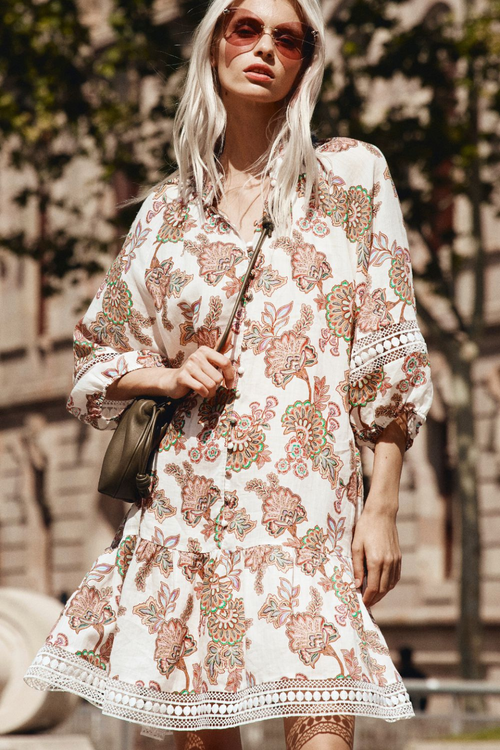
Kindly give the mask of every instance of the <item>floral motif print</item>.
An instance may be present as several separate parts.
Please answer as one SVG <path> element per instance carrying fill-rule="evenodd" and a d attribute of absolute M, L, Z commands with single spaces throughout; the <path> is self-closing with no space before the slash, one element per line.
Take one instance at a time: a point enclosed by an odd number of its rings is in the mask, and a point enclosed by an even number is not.
<path fill-rule="evenodd" d="M 158 669 L 160 673 L 168 676 L 177 667 L 182 669 L 179 663 L 196 650 L 196 640 L 189 634 L 186 626 L 181 620 L 172 618 L 167 622 L 161 625 L 156 642 L 154 657 L 157 661 Z"/>
<path fill-rule="evenodd" d="M 339 632 L 334 624 L 325 620 L 319 613 L 322 603 L 321 596 L 315 587 L 310 586 L 311 600 L 306 612 L 293 613 L 294 609 L 297 605 L 301 586 L 292 586 L 286 578 L 281 578 L 277 594 L 269 594 L 265 603 L 259 611 L 258 616 L 273 624 L 276 629 L 286 624 L 286 634 L 288 638 L 290 651 L 298 656 L 303 664 L 314 668 L 321 655 L 332 656 L 336 659 L 343 676 L 343 665 L 331 644 L 339 639 Z"/>
<path fill-rule="evenodd" d="M 168 676 L 177 668 L 184 672 L 186 679 L 186 689 L 189 689 L 189 676 L 185 663 L 185 659 L 198 649 L 196 641 L 188 631 L 186 623 L 191 613 L 193 605 L 193 597 L 191 593 L 188 597 L 186 606 L 180 617 L 167 619 L 167 615 L 176 609 L 176 602 L 180 593 L 179 589 L 170 590 L 167 584 L 161 583 L 157 598 L 150 596 L 147 601 L 133 607 L 133 614 L 138 616 L 151 634 L 156 634 L 154 657 L 159 673 Z"/>
<path fill-rule="evenodd" d="M 176 509 L 172 506 L 170 501 L 167 497 L 164 489 L 158 489 L 160 478 L 155 470 L 153 477 L 149 496 L 146 501 L 147 506 L 154 515 L 156 520 L 160 523 L 176 513 Z"/>
<path fill-rule="evenodd" d="M 228 469 L 238 472 L 248 468 L 254 463 L 261 469 L 266 462 L 270 461 L 270 453 L 265 441 L 265 432 L 271 428 L 269 422 L 275 415 L 273 408 L 279 403 L 275 397 L 268 397 L 265 408 L 261 409 L 258 402 L 252 402 L 250 406 L 251 414 L 239 415 L 235 408 L 232 413 L 232 420 L 227 426 L 227 432 L 230 436 L 232 450 L 228 460 Z"/>
<path fill-rule="evenodd" d="M 398 304 L 397 302 L 388 302 L 386 298 L 386 291 L 383 289 L 377 289 L 370 293 L 369 287 L 363 290 L 362 301 L 358 315 L 357 322 L 358 330 L 366 332 L 373 331 L 377 331 L 382 327 L 395 323 L 390 310 Z"/>
<path fill-rule="evenodd" d="M 165 204 L 165 209 L 163 213 L 163 222 L 158 232 L 156 239 L 157 243 L 161 244 L 170 242 L 175 243 L 180 241 L 184 238 L 184 233 L 195 226 L 195 222 L 189 218 L 189 208 L 184 205 L 180 200 L 175 200 Z"/>
<path fill-rule="evenodd" d="M 216 242 L 210 243 L 204 235 L 199 235 L 197 243 L 185 241 L 184 246 L 186 250 L 197 256 L 201 275 L 210 286 L 217 286 L 225 275 L 235 276 L 235 266 L 243 261 L 244 257 L 243 251 L 236 245 L 232 243 Z"/>
<path fill-rule="evenodd" d="M 361 239 L 371 226 L 372 212 L 372 205 L 371 198 L 366 189 L 360 186 L 350 187 L 347 193 L 347 198 L 348 212 L 345 220 L 347 237 L 351 242 L 355 242 Z"/>
<path fill-rule="evenodd" d="M 330 481 L 333 488 L 337 486 L 338 476 L 342 463 L 341 459 L 335 455 L 334 434 L 327 427 L 327 422 L 323 417 L 320 410 L 333 405 L 326 400 L 329 387 L 322 381 L 315 380 L 314 402 L 298 402 L 289 406 L 282 418 L 284 433 L 294 433 L 285 446 L 286 458 L 281 458 L 276 464 L 277 470 L 281 473 L 286 473 L 292 467 L 295 476 L 301 479 L 308 476 L 308 458 L 312 463 L 312 468 Z"/>
<path fill-rule="evenodd" d="M 304 242 L 303 238 L 299 232 L 294 231 L 292 235 L 292 240 L 284 239 L 278 239 L 274 244 L 275 247 L 280 247 L 291 256 L 292 267 L 293 271 L 292 276 L 300 290 L 307 294 L 317 286 L 321 286 L 325 279 L 332 277 L 332 269 L 324 254 L 318 251 L 315 246 Z"/>
<path fill-rule="evenodd" d="M 306 535 L 302 538 L 300 546 L 297 550 L 296 561 L 306 575 L 314 576 L 317 570 L 323 567 L 329 558 L 330 551 L 327 547 L 328 536 L 324 532 L 318 525 L 309 530 Z"/>
<path fill-rule="evenodd" d="M 176 463 L 168 464 L 165 468 L 166 473 L 173 475 L 182 488 L 182 501 L 181 512 L 186 523 L 190 526 L 195 526 L 200 522 L 203 517 L 209 518 L 211 506 L 216 502 L 220 494 L 220 489 L 214 484 L 213 480 L 207 477 L 199 475 L 195 475 L 193 468 L 189 462 L 183 461 L 184 473 Z"/>
<path fill-rule="evenodd" d="M 95 648 L 97 648 L 104 636 L 104 627 L 113 623 L 116 619 L 116 615 L 110 604 L 110 599 L 112 591 L 108 586 L 101 591 L 94 587 L 84 584 L 74 595 L 67 610 L 68 623 L 69 627 L 78 633 L 83 630 L 89 628 L 95 629 L 99 635 L 99 639 Z"/>
<path fill-rule="evenodd" d="M 271 378 L 274 384 L 284 389 L 293 377 L 307 378 L 305 368 L 313 366 L 317 360 L 317 355 L 307 336 L 299 335 L 293 331 L 289 331 L 282 334 L 279 338 L 275 338 L 268 348 L 265 358 L 266 366 L 265 375 Z"/>
<path fill-rule="evenodd" d="M 123 538 L 117 550 L 116 561 L 116 566 L 121 577 L 124 579 L 133 558 L 137 537 L 129 535 Z"/>
<path fill-rule="evenodd" d="M 399 246 L 395 240 L 389 248 L 389 241 L 388 236 L 381 232 L 374 235 L 372 243 L 373 250 L 372 261 L 372 266 L 382 265 L 389 257 L 391 265 L 389 272 L 390 286 L 401 300 L 409 305 L 415 305 L 415 301 L 412 280 L 411 260 L 408 248 Z M 402 312 L 405 310 L 403 305 Z"/>
<path fill-rule="evenodd" d="M 418 352 L 407 357 L 402 367 L 403 372 L 407 375 L 406 379 L 399 382 L 397 387 L 399 391 L 403 393 L 408 391 L 415 387 L 423 386 L 427 381 L 427 377 L 425 369 L 428 365 L 428 356 Z"/>
<path fill-rule="evenodd" d="M 72 597 L 28 673 L 31 684 L 78 692 L 115 717 L 165 729 L 219 728 L 283 715 L 352 713 L 394 720 L 412 715 L 411 704 L 380 630 L 355 586 L 351 547 L 355 524 L 363 508 L 364 495 L 360 448 L 373 448 L 386 426 L 393 421 L 402 426 L 408 450 L 424 421 L 433 397 L 428 354 L 417 324 L 409 249 L 397 197 L 384 156 L 373 146 L 348 138 L 334 138 L 317 145 L 318 189 L 307 202 L 304 176 L 299 179 L 288 232 L 265 238 L 244 299 L 232 321 L 227 355 L 235 370 L 234 388 L 222 381 L 211 398 L 189 392 L 178 407 L 154 458 L 149 494 L 140 505 L 132 505 L 110 546 L 95 562 Z M 118 255 L 75 331 L 75 380 L 67 409 L 85 423 L 100 429 L 113 429 L 131 402 L 108 399 L 109 386 L 125 374 L 144 367 L 180 368 L 199 346 L 216 347 L 249 264 L 250 250 L 214 204 L 213 186 L 181 202 L 177 178 L 170 178 L 146 199 Z M 262 230 L 261 222 L 256 222 L 255 241 Z"/>
<path fill-rule="evenodd" d="M 286 630 L 290 643 L 291 652 L 297 653 L 303 663 L 314 667 L 321 654 L 335 656 L 335 652 L 329 643 L 339 638 L 338 630 L 332 622 L 325 622 L 325 618 L 320 615 L 313 616 L 308 613 L 300 613 L 296 615 L 291 615 L 287 623 Z"/>
<path fill-rule="evenodd" d="M 353 285 L 347 281 L 343 281 L 340 285 L 335 285 L 327 296 L 326 313 L 327 324 L 332 330 L 336 336 L 341 337 L 346 341 L 350 341 L 352 337 L 352 332 L 355 314 L 355 298 Z"/>
<path fill-rule="evenodd" d="M 103 297 L 103 314 L 113 323 L 118 324 L 122 324 L 127 321 L 130 316 L 132 307 L 132 295 L 126 283 L 119 279 L 118 281 L 109 283 Z"/>
<path fill-rule="evenodd" d="M 278 478 L 275 474 L 271 473 L 266 476 L 270 484 L 266 485 L 262 480 L 251 480 L 245 486 L 245 490 L 257 492 L 262 501 L 262 508 L 263 512 L 262 521 L 267 531 L 274 537 L 280 536 L 287 530 L 292 534 L 296 535 L 296 525 L 307 519 L 307 514 L 300 497 L 287 488 L 279 486 Z"/>

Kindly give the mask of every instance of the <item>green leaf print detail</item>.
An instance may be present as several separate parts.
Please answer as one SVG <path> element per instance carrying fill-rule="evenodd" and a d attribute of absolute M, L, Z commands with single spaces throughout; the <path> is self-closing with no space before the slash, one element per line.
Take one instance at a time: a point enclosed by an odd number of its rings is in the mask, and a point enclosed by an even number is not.
<path fill-rule="evenodd" d="M 106 672 L 106 665 L 98 655 L 94 651 L 85 649 L 81 651 L 76 651 L 76 656 L 80 657 L 94 666 Z"/>
<path fill-rule="evenodd" d="M 116 558 L 116 566 L 121 577 L 124 578 L 133 557 L 136 541 L 136 536 L 126 536 L 121 542 L 118 548 Z"/>

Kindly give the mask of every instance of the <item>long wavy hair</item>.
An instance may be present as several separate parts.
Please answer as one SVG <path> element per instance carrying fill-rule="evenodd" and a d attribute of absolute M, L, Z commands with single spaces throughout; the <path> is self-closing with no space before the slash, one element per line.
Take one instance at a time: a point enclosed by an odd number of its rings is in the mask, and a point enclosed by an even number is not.
<path fill-rule="evenodd" d="M 194 34 L 190 61 L 184 87 L 174 121 L 173 143 L 178 169 L 180 196 L 186 202 L 193 188 L 201 203 L 204 189 L 208 180 L 220 198 L 224 193 L 223 176 L 217 156 L 218 147 L 223 142 L 226 125 L 226 112 L 219 94 L 217 81 L 211 63 L 211 54 L 219 29 L 218 21 L 224 9 L 231 4 L 226 0 L 213 0 Z M 300 175 L 305 173 L 305 199 L 307 203 L 317 193 L 318 177 L 318 164 L 311 136 L 310 122 L 322 83 L 325 56 L 324 23 L 318 0 L 290 0 L 304 22 L 317 31 L 313 56 L 306 61 L 297 85 L 290 93 L 281 110 L 270 124 L 270 146 L 257 165 L 261 174 L 272 173 L 279 188 L 271 191 L 268 202 L 270 215 L 279 233 L 285 233 L 290 225 L 291 205 Z"/>

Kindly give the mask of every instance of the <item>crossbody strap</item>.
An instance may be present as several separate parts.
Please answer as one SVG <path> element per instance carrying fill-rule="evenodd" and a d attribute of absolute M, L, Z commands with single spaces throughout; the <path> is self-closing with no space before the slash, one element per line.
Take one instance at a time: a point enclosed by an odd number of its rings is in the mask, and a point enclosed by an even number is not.
<path fill-rule="evenodd" d="M 251 275 L 265 237 L 271 237 L 274 227 L 270 218 L 265 214 L 262 221 L 262 230 L 248 265 L 241 287 L 234 305 L 223 335 L 219 342 L 216 350 L 220 352 L 224 349 L 236 312 L 241 301 L 246 292 Z"/>

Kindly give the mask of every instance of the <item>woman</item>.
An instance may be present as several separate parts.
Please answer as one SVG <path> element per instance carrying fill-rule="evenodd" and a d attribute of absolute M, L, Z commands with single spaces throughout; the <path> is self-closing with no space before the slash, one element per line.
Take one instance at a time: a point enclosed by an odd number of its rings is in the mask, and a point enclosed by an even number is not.
<path fill-rule="evenodd" d="M 26 676 L 33 687 L 72 690 L 103 708 L 107 714 L 174 733 L 178 748 L 240 748 L 239 724 L 283 716 L 288 749 L 352 748 L 355 715 L 368 715 L 392 721 L 413 715 L 407 694 L 369 608 L 398 583 L 401 561 L 396 524 L 401 463 L 431 405 L 432 389 L 426 347 L 416 321 L 410 258 L 398 200 L 384 156 L 373 145 L 338 137 L 313 147 L 308 127 L 323 75 L 324 31 L 318 0 L 214 0 L 196 34 L 185 90 L 177 115 L 174 138 L 179 172 L 146 198 L 120 252 L 76 332 L 76 377 L 68 409 L 96 428 L 113 428 L 132 398 L 139 395 L 187 395 L 158 451 L 150 494 L 140 509 L 134 505 L 111 546 L 97 561 L 71 599 Z M 275 228 L 263 245 L 247 295 L 234 321 L 228 349 L 216 351 L 266 212 Z M 364 503 L 360 451 L 362 444 L 375 451 L 371 489 Z"/>

